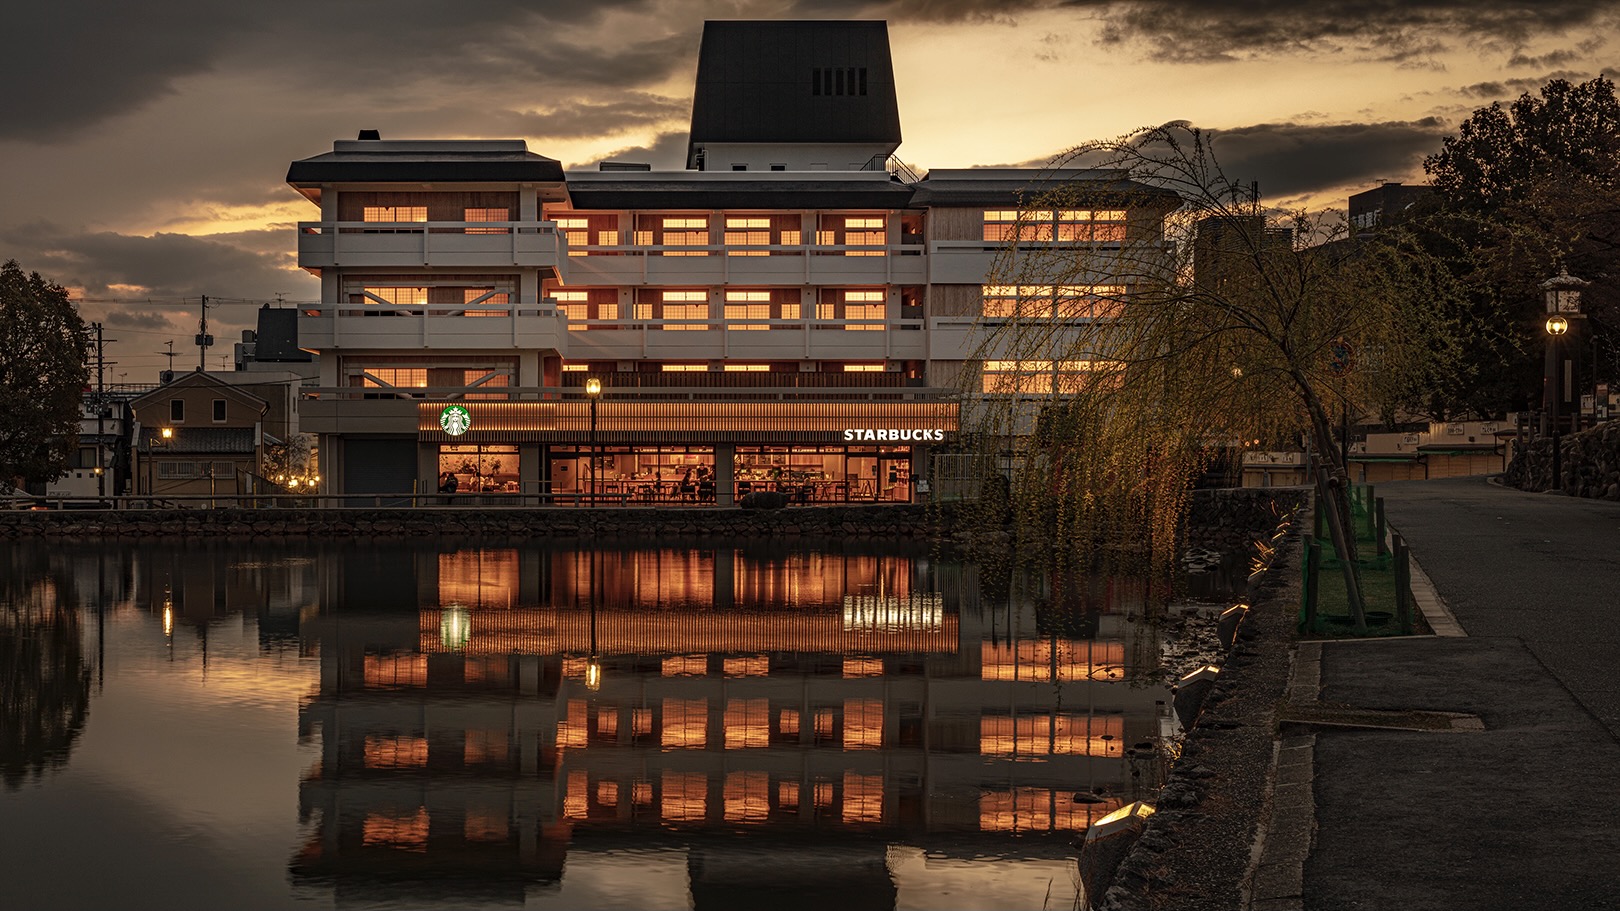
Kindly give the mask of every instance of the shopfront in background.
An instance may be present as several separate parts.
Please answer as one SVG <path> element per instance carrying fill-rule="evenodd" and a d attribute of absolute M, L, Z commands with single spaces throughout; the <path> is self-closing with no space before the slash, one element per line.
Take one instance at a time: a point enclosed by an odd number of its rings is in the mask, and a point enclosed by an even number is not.
<path fill-rule="evenodd" d="M 955 403 L 896 395 L 893 400 L 725 402 L 657 401 L 599 401 L 594 448 L 591 439 L 588 402 L 468 402 L 455 406 L 466 412 L 447 424 L 460 433 L 448 434 L 441 413 L 447 404 L 421 403 L 419 439 L 436 450 L 438 490 L 458 494 L 529 496 L 557 502 L 575 502 L 581 498 L 627 504 L 730 504 L 752 492 L 781 492 L 792 503 L 912 503 L 928 450 L 957 429 Z"/>

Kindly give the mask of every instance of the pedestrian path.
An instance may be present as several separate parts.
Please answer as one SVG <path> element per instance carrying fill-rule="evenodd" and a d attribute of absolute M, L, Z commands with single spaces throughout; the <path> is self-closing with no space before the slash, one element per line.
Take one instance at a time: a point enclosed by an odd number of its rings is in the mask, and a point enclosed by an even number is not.
<path fill-rule="evenodd" d="M 1263 863 L 1257 868 L 1251 907 L 1257 911 L 1367 909 L 1501 909 L 1507 911 L 1620 908 L 1620 720 L 1613 662 L 1620 657 L 1613 614 L 1620 603 L 1620 505 L 1504 490 L 1474 478 L 1381 486 L 1391 525 L 1403 533 L 1436 592 L 1433 609 L 1448 608 L 1433 637 L 1337 642 L 1301 646 L 1290 696 L 1282 728 L 1288 785 L 1298 792 L 1299 766 L 1309 756 L 1309 801 L 1292 792 L 1277 795 Z M 1315 829 L 1308 852 L 1298 849 L 1299 832 Z"/>

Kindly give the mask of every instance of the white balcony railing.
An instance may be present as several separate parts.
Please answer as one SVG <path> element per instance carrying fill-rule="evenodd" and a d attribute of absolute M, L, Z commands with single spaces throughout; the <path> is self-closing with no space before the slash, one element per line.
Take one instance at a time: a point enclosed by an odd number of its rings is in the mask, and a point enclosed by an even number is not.
<path fill-rule="evenodd" d="M 553 222 L 299 222 L 298 264 L 305 269 L 356 267 L 536 268 L 550 271 L 546 277 L 558 277 L 566 256 L 566 243 Z"/>
<path fill-rule="evenodd" d="M 788 285 L 925 284 L 928 280 L 928 259 L 921 245 L 876 246 L 664 246 L 570 246 L 566 269 L 571 285 L 681 285 L 685 284 Z"/>
<path fill-rule="evenodd" d="M 409 306 L 381 304 L 324 304 L 304 306 L 298 323 L 300 347 L 315 351 L 376 349 L 380 350 L 449 349 L 498 350 L 521 349 L 560 350 L 566 341 L 566 318 L 551 306 L 531 304 L 496 304 Z"/>
<path fill-rule="evenodd" d="M 921 320 L 779 320 L 674 319 L 618 320 L 570 320 L 565 352 L 568 359 L 743 360 L 867 360 L 922 359 L 927 357 L 928 345 Z"/>

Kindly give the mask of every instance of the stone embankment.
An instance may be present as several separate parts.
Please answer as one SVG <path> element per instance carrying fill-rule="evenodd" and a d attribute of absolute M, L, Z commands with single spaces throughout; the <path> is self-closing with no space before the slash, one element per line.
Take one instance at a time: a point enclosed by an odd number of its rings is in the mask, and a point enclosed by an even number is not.
<path fill-rule="evenodd" d="M 886 539 L 929 539 L 937 536 L 942 516 L 918 505 L 836 506 L 765 510 L 726 508 L 571 508 L 277 509 L 215 509 L 31 512 L 0 512 L 0 539 L 30 537 L 71 539 L 177 536 L 256 538 L 289 537 L 394 539 L 438 536 L 479 537 L 591 538 L 595 537 L 658 538 L 701 535 L 734 538 L 848 537 Z"/>
<path fill-rule="evenodd" d="M 801 537 L 836 537 L 899 540 L 926 540 L 950 537 L 955 512 L 951 505 L 888 504 L 754 509 L 702 507 L 632 508 L 475 508 L 453 507 L 357 509 L 184 509 L 105 511 L 0 511 L 0 539 L 26 538 L 89 539 L 108 537 L 219 536 L 242 538 L 305 537 L 325 538 L 506 537 L 585 538 L 599 537 L 654 538 L 677 536 L 789 539 Z M 1301 490 L 1237 490 L 1197 491 L 1193 497 L 1187 528 L 1187 545 L 1219 552 L 1245 548 L 1275 525 L 1277 512 L 1285 512 L 1301 500 Z"/>
<path fill-rule="evenodd" d="M 1149 911 L 1172 908 L 1182 911 L 1223 911 L 1243 907 L 1252 848 L 1264 810 L 1273 754 L 1276 708 L 1283 698 L 1290 671 L 1299 588 L 1296 539 L 1300 528 L 1309 526 L 1307 512 L 1296 513 L 1287 536 L 1277 541 L 1269 567 L 1250 582 L 1249 609 L 1192 726 L 1141 836 L 1119 866 L 1105 895 L 1093 897 L 1091 907 L 1108 911 Z M 1271 520 L 1278 531 L 1287 512 Z M 1271 539 L 1272 527 L 1261 537 Z"/>
<path fill-rule="evenodd" d="M 1573 496 L 1620 501 L 1620 421 L 1609 421 L 1595 428 L 1561 437 L 1561 457 L 1562 490 Z M 1541 491 L 1555 488 L 1551 462 L 1552 442 L 1550 438 L 1541 438 L 1519 448 L 1503 476 L 1503 484 L 1523 490 Z"/>

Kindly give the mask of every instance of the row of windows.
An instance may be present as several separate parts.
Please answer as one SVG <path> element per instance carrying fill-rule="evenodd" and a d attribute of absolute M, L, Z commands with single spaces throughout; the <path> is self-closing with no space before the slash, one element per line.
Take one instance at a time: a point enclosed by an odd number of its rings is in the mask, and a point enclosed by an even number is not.
<path fill-rule="evenodd" d="M 182 399 L 171 399 L 170 404 L 170 423 L 179 424 L 186 422 L 186 401 Z M 227 399 L 212 399 L 211 408 L 212 421 L 216 423 L 224 423 L 227 419 Z"/>
<path fill-rule="evenodd" d="M 160 460 L 155 462 L 158 480 L 225 479 L 234 479 L 237 467 L 235 463 L 226 461 L 218 462 L 168 461 Z"/>

